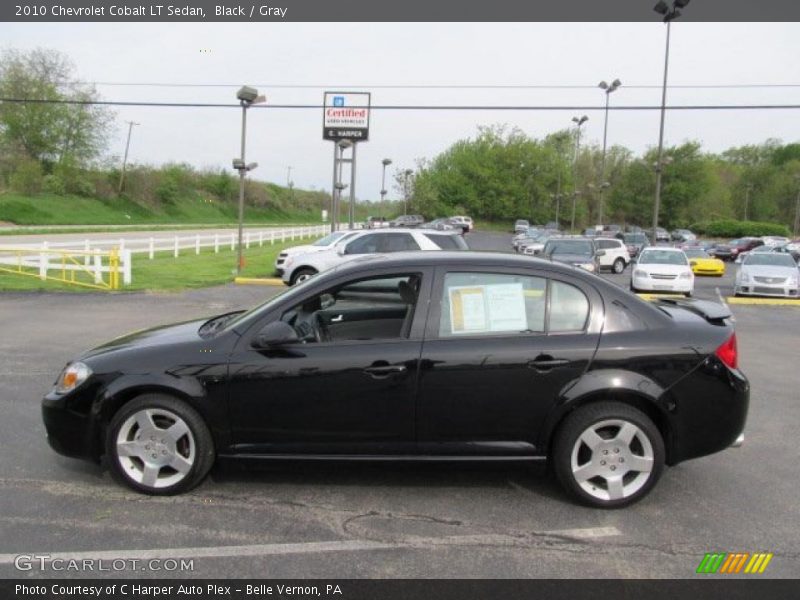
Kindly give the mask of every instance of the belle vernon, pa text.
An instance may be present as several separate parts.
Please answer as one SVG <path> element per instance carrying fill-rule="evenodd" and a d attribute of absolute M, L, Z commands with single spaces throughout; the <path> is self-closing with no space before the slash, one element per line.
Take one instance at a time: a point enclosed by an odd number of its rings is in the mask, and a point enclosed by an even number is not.
<path fill-rule="evenodd" d="M 129 6 L 112 5 L 108 7 L 104 6 L 69 7 L 56 4 L 50 7 L 49 15 L 45 6 L 30 6 L 20 5 L 16 7 L 18 16 L 58 16 L 79 17 L 115 16 L 126 17 L 159 17 L 164 16 L 173 17 L 200 17 L 205 19 L 207 15 L 204 7 L 153 4 L 149 5 Z M 253 5 L 246 7 L 241 6 L 215 5 L 214 10 L 214 16 L 251 18 L 254 16 L 284 18 L 288 11 L 288 7 L 276 7 L 264 5 L 257 6 Z"/>

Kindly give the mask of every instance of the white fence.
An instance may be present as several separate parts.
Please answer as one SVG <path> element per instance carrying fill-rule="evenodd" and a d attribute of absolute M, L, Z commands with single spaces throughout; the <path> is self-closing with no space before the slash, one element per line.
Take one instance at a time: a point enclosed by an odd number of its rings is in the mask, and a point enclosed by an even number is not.
<path fill-rule="evenodd" d="M 48 270 L 67 271 L 74 270 L 93 271 L 97 280 L 101 280 L 103 272 L 108 272 L 109 267 L 97 259 L 97 255 L 115 250 L 119 260 L 119 268 L 123 285 L 130 285 L 132 280 L 132 254 L 145 254 L 152 260 L 157 252 L 171 252 L 176 259 L 183 252 L 198 255 L 203 248 L 213 248 L 215 253 L 228 249 L 232 251 L 238 247 L 238 230 L 228 233 L 197 234 L 143 237 L 138 236 L 113 238 L 108 237 L 60 242 L 45 242 L 37 244 L 15 244 L 13 248 L 6 248 L 9 252 L 3 253 L 0 246 L 0 265 L 32 268 L 38 268 L 41 279 L 47 279 Z M 330 231 L 330 225 L 320 225 L 256 230 L 250 229 L 243 231 L 242 245 L 246 249 L 322 236 Z M 63 261 L 64 254 L 80 255 L 80 261 Z"/>

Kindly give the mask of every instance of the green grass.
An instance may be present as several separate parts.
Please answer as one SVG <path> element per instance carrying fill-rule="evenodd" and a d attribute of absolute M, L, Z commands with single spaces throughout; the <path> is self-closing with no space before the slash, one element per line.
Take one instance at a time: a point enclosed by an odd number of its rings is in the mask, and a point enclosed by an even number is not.
<path fill-rule="evenodd" d="M 76 226 L 64 227 L 56 226 L 50 227 L 38 226 L 25 226 L 12 229 L 0 230 L 0 237 L 5 236 L 74 233 L 95 233 L 153 231 L 199 230 L 236 227 L 237 223 L 223 223 L 181 224 L 131 225 L 123 225 L 113 226 L 113 228 L 98 226 Z M 291 222 L 251 224 L 246 224 L 244 229 L 254 229 L 272 225 L 280 227 L 307 226 L 310 222 L 302 221 Z"/>
<path fill-rule="evenodd" d="M 171 252 L 158 252 L 151 261 L 146 254 L 134 254 L 132 266 L 132 285 L 121 288 L 121 292 L 127 292 L 149 290 L 175 290 L 222 285 L 234 281 L 237 252 L 227 246 L 215 255 L 213 248 L 201 249 L 200 255 L 195 255 L 193 250 L 183 250 L 181 255 L 176 259 Z M 271 245 L 266 244 L 262 247 L 254 246 L 244 250 L 245 265 L 240 276 L 247 277 L 273 277 L 275 257 L 285 247 L 312 242 L 310 238 L 287 243 Z M 0 272 L 0 291 L 33 291 L 78 292 L 97 291 L 90 288 L 70 285 L 54 281 L 43 281 L 35 277 L 23 276 Z"/>
<path fill-rule="evenodd" d="M 0 194 L 0 220 L 20 225 L 122 225 L 151 224 L 231 224 L 237 222 L 238 216 L 236 203 L 227 203 L 199 198 L 185 198 L 159 208 L 144 206 L 123 198 L 108 200 L 75 196 L 61 196 L 45 194 L 30 197 L 12 193 Z M 319 214 L 301 213 L 292 214 L 248 205 L 245 209 L 245 220 L 249 223 L 277 223 L 317 221 Z"/>

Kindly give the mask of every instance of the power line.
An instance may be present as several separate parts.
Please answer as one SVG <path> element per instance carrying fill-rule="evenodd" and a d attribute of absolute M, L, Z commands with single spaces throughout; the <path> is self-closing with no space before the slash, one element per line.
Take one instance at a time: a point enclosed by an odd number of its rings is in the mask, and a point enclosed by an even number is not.
<path fill-rule="evenodd" d="M 605 106 L 587 105 L 435 105 L 372 105 L 370 110 L 383 110 L 466 111 L 590 111 L 605 110 Z M 53 104 L 150 107 L 183 108 L 241 108 L 239 104 L 225 103 L 148 102 L 134 101 L 71 100 L 63 99 L 44 99 L 0 98 L 0 102 L 23 104 Z M 679 105 L 667 106 L 667 110 L 787 110 L 800 109 L 800 104 L 759 104 L 741 105 Z M 253 105 L 253 109 L 306 109 L 319 110 L 325 108 L 322 104 L 268 104 L 266 105 Z M 661 110 L 660 105 L 628 105 L 608 107 L 612 111 L 638 111 Z"/>
<path fill-rule="evenodd" d="M 432 89 L 518 89 L 522 90 L 531 89 L 596 89 L 597 85 L 579 84 L 389 84 L 367 85 L 341 85 L 253 83 L 254 87 L 270 89 Z M 224 88 L 239 87 L 241 83 L 184 83 L 162 82 L 125 82 L 103 81 L 74 81 L 63 84 L 107 86 L 184 88 Z M 759 83 L 743 84 L 736 83 L 732 84 L 686 84 L 670 85 L 668 89 L 746 89 L 769 88 L 800 88 L 800 83 Z M 638 85 L 625 85 L 626 89 L 662 89 L 661 85 L 640 84 Z"/>

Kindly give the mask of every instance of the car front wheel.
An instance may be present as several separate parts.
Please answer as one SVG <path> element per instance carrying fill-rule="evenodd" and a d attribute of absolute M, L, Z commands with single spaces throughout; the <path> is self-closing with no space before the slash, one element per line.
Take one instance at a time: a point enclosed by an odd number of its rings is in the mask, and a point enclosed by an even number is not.
<path fill-rule="evenodd" d="M 145 394 L 125 404 L 113 417 L 107 430 L 106 443 L 106 453 L 112 473 L 118 480 L 137 491 L 154 495 L 171 495 L 189 490 L 204 479 L 214 462 L 215 454 L 212 437 L 202 417 L 186 403 L 173 397 L 161 394 Z"/>
<path fill-rule="evenodd" d="M 302 283 L 317 274 L 317 272 L 315 269 L 308 267 L 304 267 L 299 269 L 294 273 L 291 278 L 291 285 Z"/>
<path fill-rule="evenodd" d="M 660 433 L 653 423 L 644 413 L 628 405 L 615 402 L 602 402 L 582 406 L 569 415 L 558 431 L 553 447 L 551 459 L 556 475 L 564 488 L 583 503 L 599 508 L 617 508 L 629 505 L 641 499 L 653 488 L 662 473 L 665 457 L 664 443 Z"/>

